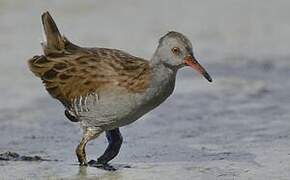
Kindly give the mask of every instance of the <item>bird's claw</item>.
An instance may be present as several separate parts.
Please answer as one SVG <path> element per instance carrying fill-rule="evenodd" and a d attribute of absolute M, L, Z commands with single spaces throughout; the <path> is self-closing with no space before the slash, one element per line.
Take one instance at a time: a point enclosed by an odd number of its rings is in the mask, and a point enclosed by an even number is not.
<path fill-rule="evenodd" d="M 94 167 L 102 169 L 108 171 L 116 171 L 117 169 L 107 163 L 101 163 L 94 160 L 90 160 L 88 163 L 88 164 L 90 167 Z"/>

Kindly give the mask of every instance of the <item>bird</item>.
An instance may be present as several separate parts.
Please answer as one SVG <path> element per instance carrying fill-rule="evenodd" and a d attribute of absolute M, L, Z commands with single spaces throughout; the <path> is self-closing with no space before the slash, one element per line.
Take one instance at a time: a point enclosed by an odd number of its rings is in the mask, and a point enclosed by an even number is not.
<path fill-rule="evenodd" d="M 105 48 L 91 48 L 78 46 L 69 41 L 65 36 L 61 34 L 55 22 L 49 12 L 44 12 L 41 17 L 45 36 L 45 40 L 41 43 L 43 50 L 43 54 L 34 56 L 28 60 L 28 65 L 33 74 L 41 79 L 48 93 L 54 98 L 63 104 L 65 116 L 71 121 L 79 123 L 83 131 L 81 139 L 75 150 L 78 161 L 80 166 L 92 166 L 101 168 L 107 170 L 116 170 L 108 163 L 118 155 L 123 141 L 120 128 L 132 123 L 164 102 L 174 91 L 177 72 L 180 69 L 187 66 L 194 69 L 210 82 L 212 82 L 212 78 L 194 57 L 193 48 L 189 39 L 184 35 L 178 32 L 170 31 L 160 38 L 158 44 L 157 48 L 150 60 L 134 56 L 122 50 Z M 85 147 L 88 142 L 98 137 L 105 131 L 108 144 L 105 152 L 96 160 L 87 161 Z"/>

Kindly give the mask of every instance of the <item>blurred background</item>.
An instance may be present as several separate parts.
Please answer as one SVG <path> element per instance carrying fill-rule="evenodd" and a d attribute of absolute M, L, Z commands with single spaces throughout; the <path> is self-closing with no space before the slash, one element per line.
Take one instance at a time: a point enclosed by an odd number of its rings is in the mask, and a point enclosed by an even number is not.
<path fill-rule="evenodd" d="M 265 0 L 261 1 L 241 0 L 232 0 L 156 1 L 152 0 L 142 1 L 125 0 L 119 1 L 106 0 L 101 1 L 53 0 L 42 1 L 36 0 L 0 0 L 0 90 L 1 94 L 0 111 L 0 152 L 13 151 L 21 154 L 36 155 L 59 160 L 55 162 L 0 162 L 1 177 L 4 179 L 25 177 L 30 178 L 60 178 L 77 179 L 99 175 L 105 179 L 140 179 L 157 178 L 178 179 L 190 179 L 194 178 L 205 179 L 289 179 L 290 141 L 290 110 L 289 82 L 290 72 L 290 34 L 290 2 L 286 0 Z M 33 56 L 41 54 L 42 30 L 40 16 L 43 11 L 49 11 L 57 23 L 61 33 L 77 45 L 89 47 L 104 47 L 121 49 L 137 56 L 150 59 L 157 46 L 159 38 L 171 30 L 183 33 L 192 41 L 196 58 L 206 68 L 215 81 L 210 84 L 190 69 L 180 70 L 174 94 L 161 106 L 132 125 L 121 129 L 125 140 L 120 155 L 112 163 L 129 164 L 134 168 L 120 170 L 118 173 L 109 174 L 89 167 L 86 172 L 79 172 L 74 153 L 74 149 L 78 142 L 81 132 L 77 124 L 72 123 L 64 118 L 62 106 L 50 97 L 41 84 L 40 80 L 34 77 L 27 67 L 27 60 Z M 106 139 L 102 136 L 88 146 L 89 157 L 94 159 L 104 151 L 106 144 Z"/>

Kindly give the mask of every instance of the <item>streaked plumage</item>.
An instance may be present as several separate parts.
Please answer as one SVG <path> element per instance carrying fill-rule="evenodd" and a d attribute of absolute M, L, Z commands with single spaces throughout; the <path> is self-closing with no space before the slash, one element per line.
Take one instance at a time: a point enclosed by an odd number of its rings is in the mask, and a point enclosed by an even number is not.
<path fill-rule="evenodd" d="M 118 128 L 134 121 L 159 105 L 172 93 L 174 89 L 177 70 L 187 65 L 196 69 L 210 81 L 211 79 L 207 72 L 202 68 L 194 58 L 190 41 L 182 34 L 175 32 L 170 32 L 160 39 L 158 48 L 150 61 L 134 56 L 120 50 L 101 48 L 85 48 L 77 46 L 72 43 L 63 36 L 61 36 L 56 25 L 47 11 L 42 16 L 42 20 L 47 41 L 43 43 L 44 55 L 36 56 L 29 60 L 29 66 L 31 71 L 42 80 L 47 90 L 51 96 L 59 100 L 64 106 L 66 110 L 66 116 L 73 121 L 79 121 L 84 129 L 84 135 L 76 151 L 80 164 L 83 165 L 87 164 L 85 156 L 85 146 L 88 141 L 95 138 L 105 130 L 109 140 L 116 139 L 111 142 L 106 151 L 98 160 L 97 164 L 105 164 L 116 156 L 119 150 L 120 146 L 121 135 Z M 114 149 L 113 145 L 119 144 Z"/>

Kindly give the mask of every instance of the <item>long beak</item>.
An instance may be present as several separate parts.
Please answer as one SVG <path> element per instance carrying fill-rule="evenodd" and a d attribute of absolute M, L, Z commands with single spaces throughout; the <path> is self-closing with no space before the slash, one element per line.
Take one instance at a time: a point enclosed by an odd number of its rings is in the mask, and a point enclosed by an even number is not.
<path fill-rule="evenodd" d="M 193 56 L 189 55 L 190 56 L 186 56 L 184 59 L 184 64 L 191 67 L 196 70 L 197 70 L 197 72 L 204 76 L 209 82 L 212 82 L 212 79 L 205 69 L 203 68 Z"/>

